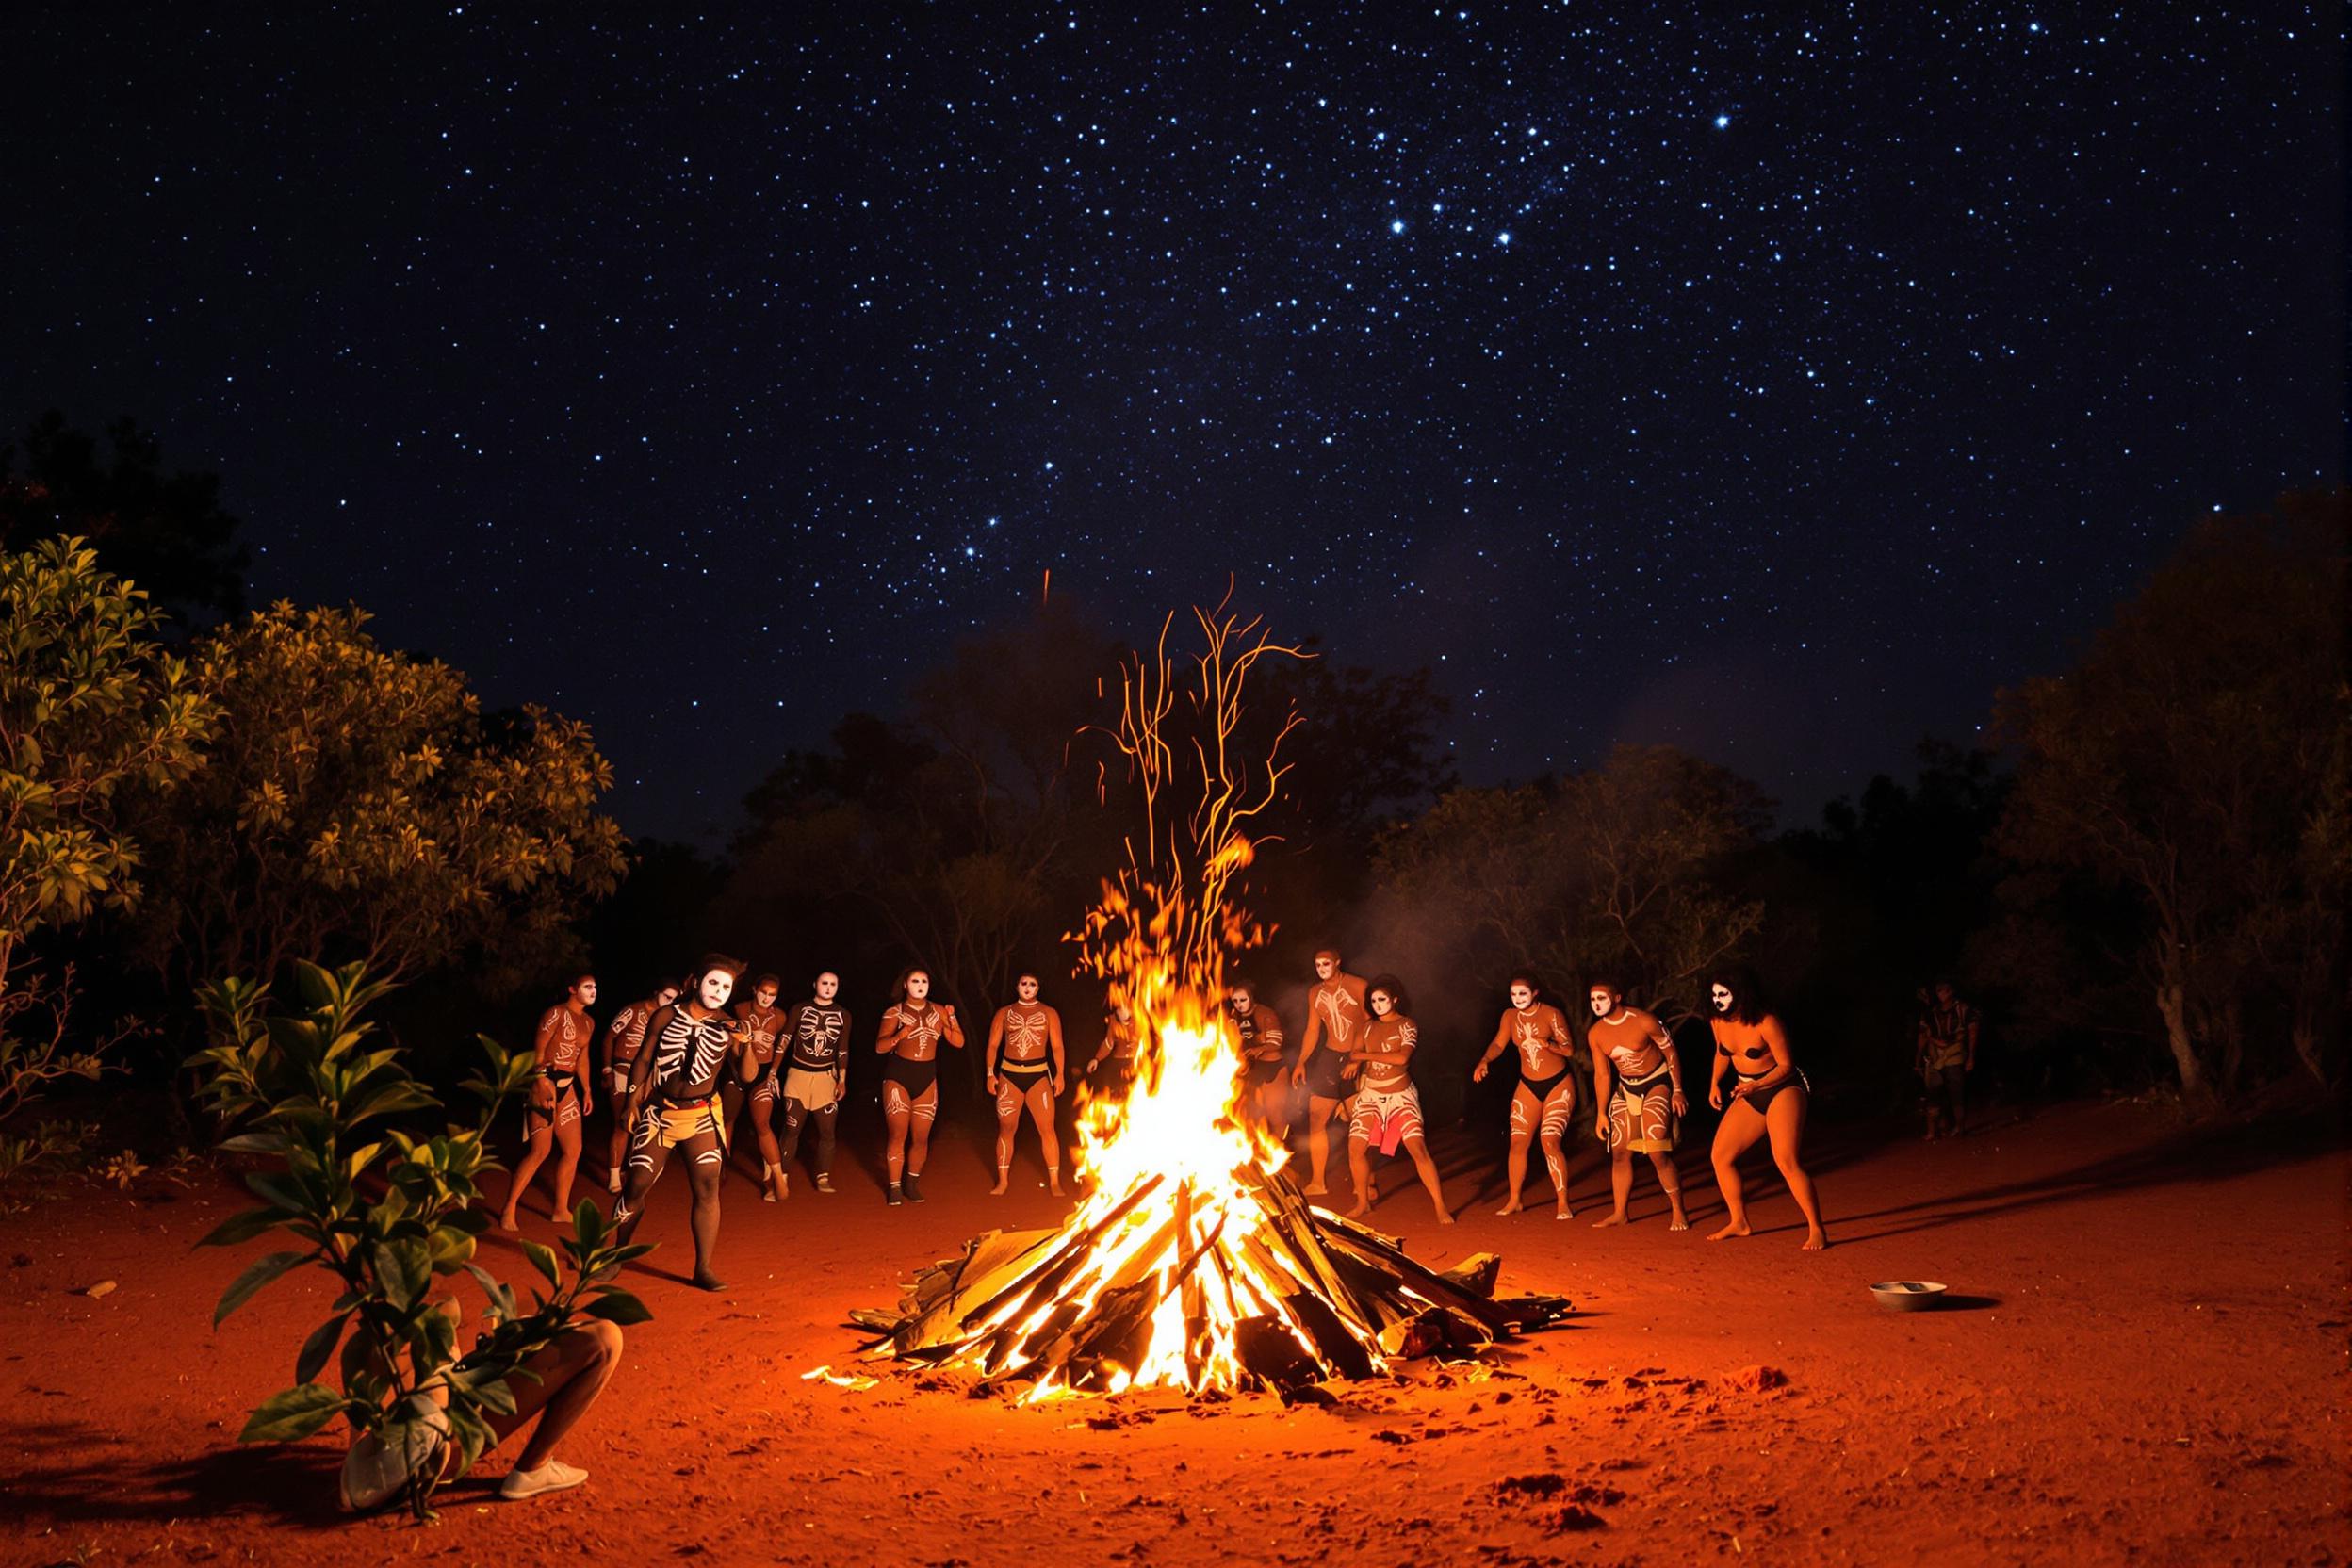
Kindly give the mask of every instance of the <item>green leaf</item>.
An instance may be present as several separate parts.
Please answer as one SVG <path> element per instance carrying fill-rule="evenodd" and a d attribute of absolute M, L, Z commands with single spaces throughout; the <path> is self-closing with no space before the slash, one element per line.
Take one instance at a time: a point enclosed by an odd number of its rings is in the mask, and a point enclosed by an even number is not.
<path fill-rule="evenodd" d="M 237 1135 L 223 1140 L 218 1146 L 220 1151 L 229 1152 L 279 1153 L 284 1152 L 286 1146 L 285 1135 L 269 1132 L 253 1132 Z"/>
<path fill-rule="evenodd" d="M 340 1312 L 318 1326 L 303 1343 L 299 1353 L 295 1375 L 300 1381 L 307 1383 L 316 1378 L 336 1348 L 350 1315 L 349 1312 Z"/>
<path fill-rule="evenodd" d="M 387 1296 L 396 1306 L 405 1308 L 413 1305 L 429 1286 L 432 1274 L 430 1256 L 422 1241 L 415 1238 L 403 1238 L 378 1246 L 376 1252 L 377 1273 Z"/>
<path fill-rule="evenodd" d="M 465 1266 L 484 1291 L 495 1310 L 508 1319 L 516 1315 L 516 1306 L 512 1291 L 478 1265 L 469 1262 Z"/>
<path fill-rule="evenodd" d="M 342 1393 L 325 1384 L 309 1381 L 272 1396 L 254 1411 L 237 1439 L 241 1443 L 283 1442 L 298 1440 L 318 1430 L 345 1408 L 347 1401 Z"/>
<path fill-rule="evenodd" d="M 199 1241 L 196 1245 L 202 1247 L 235 1245 L 265 1233 L 287 1216 L 286 1211 L 273 1206 L 245 1212 L 229 1219 Z"/>
<path fill-rule="evenodd" d="M 257 1260 L 240 1274 L 226 1290 L 217 1305 L 214 1322 L 216 1328 L 229 1315 L 262 1287 L 308 1260 L 311 1253 L 293 1251 L 270 1253 Z"/>
<path fill-rule="evenodd" d="M 560 1288 L 562 1281 L 559 1261 L 556 1253 L 545 1245 L 525 1239 L 521 1245 L 529 1260 L 550 1283 Z"/>
<path fill-rule="evenodd" d="M 653 1315 L 634 1293 L 613 1287 L 606 1291 L 583 1309 L 584 1315 L 602 1319 L 619 1326 L 626 1326 L 650 1321 Z"/>

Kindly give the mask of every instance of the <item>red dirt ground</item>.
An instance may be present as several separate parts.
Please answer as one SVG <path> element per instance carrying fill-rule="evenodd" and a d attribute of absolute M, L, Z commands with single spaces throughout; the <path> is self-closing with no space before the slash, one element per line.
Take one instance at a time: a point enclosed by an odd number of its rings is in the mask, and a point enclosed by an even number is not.
<path fill-rule="evenodd" d="M 805 1368 L 849 1359 L 844 1310 L 893 1300 L 895 1276 L 993 1224 L 1046 1222 L 1055 1208 L 1034 1185 L 991 1201 L 977 1152 L 954 1144 L 934 1152 L 931 1203 L 889 1212 L 863 1168 L 851 1168 L 840 1194 L 764 1206 L 741 1181 L 728 1186 L 720 1270 L 737 1288 L 712 1298 L 678 1285 L 684 1184 L 664 1184 L 643 1236 L 666 1243 L 639 1284 L 658 1317 L 632 1331 L 621 1377 L 564 1450 L 595 1478 L 580 1492 L 516 1506 L 491 1498 L 505 1455 L 445 1494 L 437 1525 L 338 1518 L 331 1505 L 338 1442 L 239 1450 L 231 1441 L 251 1405 L 280 1386 L 328 1290 L 282 1281 L 214 1334 L 209 1307 L 251 1252 L 189 1250 L 241 1198 L 223 1183 L 96 1190 L 1 1221 L 0 1560 L 61 1561 L 1030 1564 L 1042 1549 L 1068 1562 L 1673 1563 L 1691 1559 L 1800 1563 L 2342 1563 L 2352 1559 L 2347 1154 L 2316 1127 L 2178 1135 L 2140 1106 L 2068 1106 L 1953 1144 L 1879 1143 L 1822 1129 L 1814 1154 L 1835 1248 L 1805 1256 L 1793 1207 L 1775 1184 L 1758 1194 L 1755 1239 L 1707 1245 L 1703 1152 L 1686 1152 L 1701 1230 L 1671 1235 L 1645 1171 L 1628 1230 L 1589 1230 L 1606 1204 L 1605 1168 L 1588 1152 L 1576 1168 L 1576 1221 L 1494 1217 L 1495 1177 L 1448 1168 L 1463 1223 L 1441 1233 L 1399 1163 L 1374 1219 L 1441 1266 L 1478 1249 L 1503 1253 L 1503 1288 L 1571 1295 L 1576 1319 L 1468 1368 L 1415 1364 L 1401 1380 L 1339 1387 L 1337 1407 L 1289 1409 L 1264 1396 L 1194 1409 L 1166 1397 L 1015 1407 L 927 1388 L 902 1373 L 863 1393 L 799 1380 Z M 1865 1282 L 1905 1276 L 1951 1282 L 1953 1310 L 1899 1316 L 1874 1306 Z M 512 1248 L 492 1243 L 486 1262 L 511 1279 L 526 1271 Z M 1739 1375 L 1761 1364 L 1788 1381 L 1759 1392 Z"/>

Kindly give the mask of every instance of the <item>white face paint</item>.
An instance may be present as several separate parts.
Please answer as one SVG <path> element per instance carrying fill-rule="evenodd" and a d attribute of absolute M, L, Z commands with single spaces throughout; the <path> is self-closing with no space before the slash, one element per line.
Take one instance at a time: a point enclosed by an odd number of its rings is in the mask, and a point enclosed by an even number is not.
<path fill-rule="evenodd" d="M 775 1005 L 778 993 L 777 988 L 772 985 L 762 985 L 755 992 L 756 1003 L 761 1009 L 772 1009 Z"/>
<path fill-rule="evenodd" d="M 1328 956 L 1318 956 L 1314 961 L 1315 972 L 1320 979 L 1329 981 L 1338 972 L 1338 961 Z"/>
<path fill-rule="evenodd" d="M 1728 988 L 1719 985 L 1711 988 L 1710 995 L 1715 1009 L 1720 1013 L 1728 1013 L 1734 1001 L 1733 993 Z"/>
<path fill-rule="evenodd" d="M 1018 980 L 1016 988 L 1018 998 L 1024 1003 L 1034 1003 L 1038 995 L 1039 985 L 1036 977 L 1023 975 Z"/>
<path fill-rule="evenodd" d="M 1235 1015 L 1241 1017 L 1248 1017 L 1253 1011 L 1253 998 L 1248 990 L 1237 990 L 1229 997 L 1229 1006 Z"/>
<path fill-rule="evenodd" d="M 585 978 L 572 988 L 572 994 L 583 1006 L 594 1004 L 597 997 L 597 983 L 592 978 Z"/>
<path fill-rule="evenodd" d="M 1615 997 L 1607 989 L 1596 988 L 1590 994 L 1589 1001 L 1592 1011 L 1597 1017 L 1606 1018 L 1615 1007 Z"/>
<path fill-rule="evenodd" d="M 1532 1005 L 1534 999 L 1534 991 L 1526 985 L 1511 985 L 1508 993 L 1511 1004 L 1514 1009 L 1525 1011 Z"/>
<path fill-rule="evenodd" d="M 819 1004 L 829 1004 L 838 993 L 840 982 L 838 976 L 827 971 L 817 976 L 814 985 L 814 996 Z"/>
<path fill-rule="evenodd" d="M 723 969 L 714 969 L 706 972 L 700 980 L 698 992 L 701 1003 L 707 1008 L 714 1010 L 723 1008 L 732 994 L 736 977 Z"/>
<path fill-rule="evenodd" d="M 1395 1010 L 1395 1001 L 1387 992 L 1376 989 L 1370 992 L 1367 998 L 1367 1003 L 1372 1012 L 1377 1016 L 1385 1017 Z"/>
<path fill-rule="evenodd" d="M 927 972 L 917 971 L 908 975 L 906 982 L 906 993 L 908 1001 L 919 1004 L 927 1002 L 931 982 Z"/>

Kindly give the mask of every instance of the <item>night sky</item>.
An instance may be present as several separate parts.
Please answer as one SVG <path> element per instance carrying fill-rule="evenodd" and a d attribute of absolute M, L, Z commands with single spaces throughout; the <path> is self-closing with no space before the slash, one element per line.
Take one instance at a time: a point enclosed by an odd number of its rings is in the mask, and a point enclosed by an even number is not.
<path fill-rule="evenodd" d="M 786 7 L 670 10 L 284 7 L 18 9 L 0 113 L 0 420 L 10 434 L 52 404 L 87 430 L 129 412 L 161 434 L 169 465 L 218 468 L 254 552 L 253 597 L 363 603 L 384 640 L 458 663 L 493 703 L 538 699 L 592 721 L 622 780 L 612 804 L 631 832 L 715 837 L 783 747 L 818 743 L 847 709 L 893 710 L 908 674 L 1052 585 L 1128 635 L 1238 575 L 1242 603 L 1352 662 L 1438 671 L 1463 774 L 1481 783 L 1594 761 L 1614 740 L 1674 741 L 1748 773 L 1801 821 L 1933 733 L 1969 739 L 1999 684 L 2054 668 L 2197 515 L 2342 478 L 2342 12 L 2336 8 L 1871 8 L 1729 23 L 1638 6 L 1342 8 L 1268 5 L 1115 9 L 846 6 L 830 24 Z"/>

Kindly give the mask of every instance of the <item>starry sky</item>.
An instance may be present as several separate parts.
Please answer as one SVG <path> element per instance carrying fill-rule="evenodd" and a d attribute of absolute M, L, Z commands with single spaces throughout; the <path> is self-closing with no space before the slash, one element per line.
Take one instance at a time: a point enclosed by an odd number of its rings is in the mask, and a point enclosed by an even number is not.
<path fill-rule="evenodd" d="M 1021 612 L 1045 580 L 1124 634 L 1238 578 L 1239 602 L 1351 662 L 1437 672 L 1463 776 L 1483 783 L 1591 763 L 1620 739 L 1681 743 L 1756 777 L 1798 822 L 1934 734 L 1969 740 L 2000 684 L 2055 668 L 2195 517 L 2343 477 L 2343 23 L 2337 7 L 1865 6 L 1756 11 L 1597 5 L 1341 6 L 1256 6 L 807 8 L 47 7 L 16 11 L 0 129 L 0 417 L 12 432 L 51 405 L 88 430 L 130 412 L 161 434 L 170 464 L 219 469 L 254 552 L 253 596 L 364 604 L 385 640 L 456 662 L 493 703 L 537 699 L 592 721 L 621 778 L 612 804 L 630 832 L 718 839 L 782 749 L 819 743 L 845 710 L 885 710 L 956 635 Z"/>

